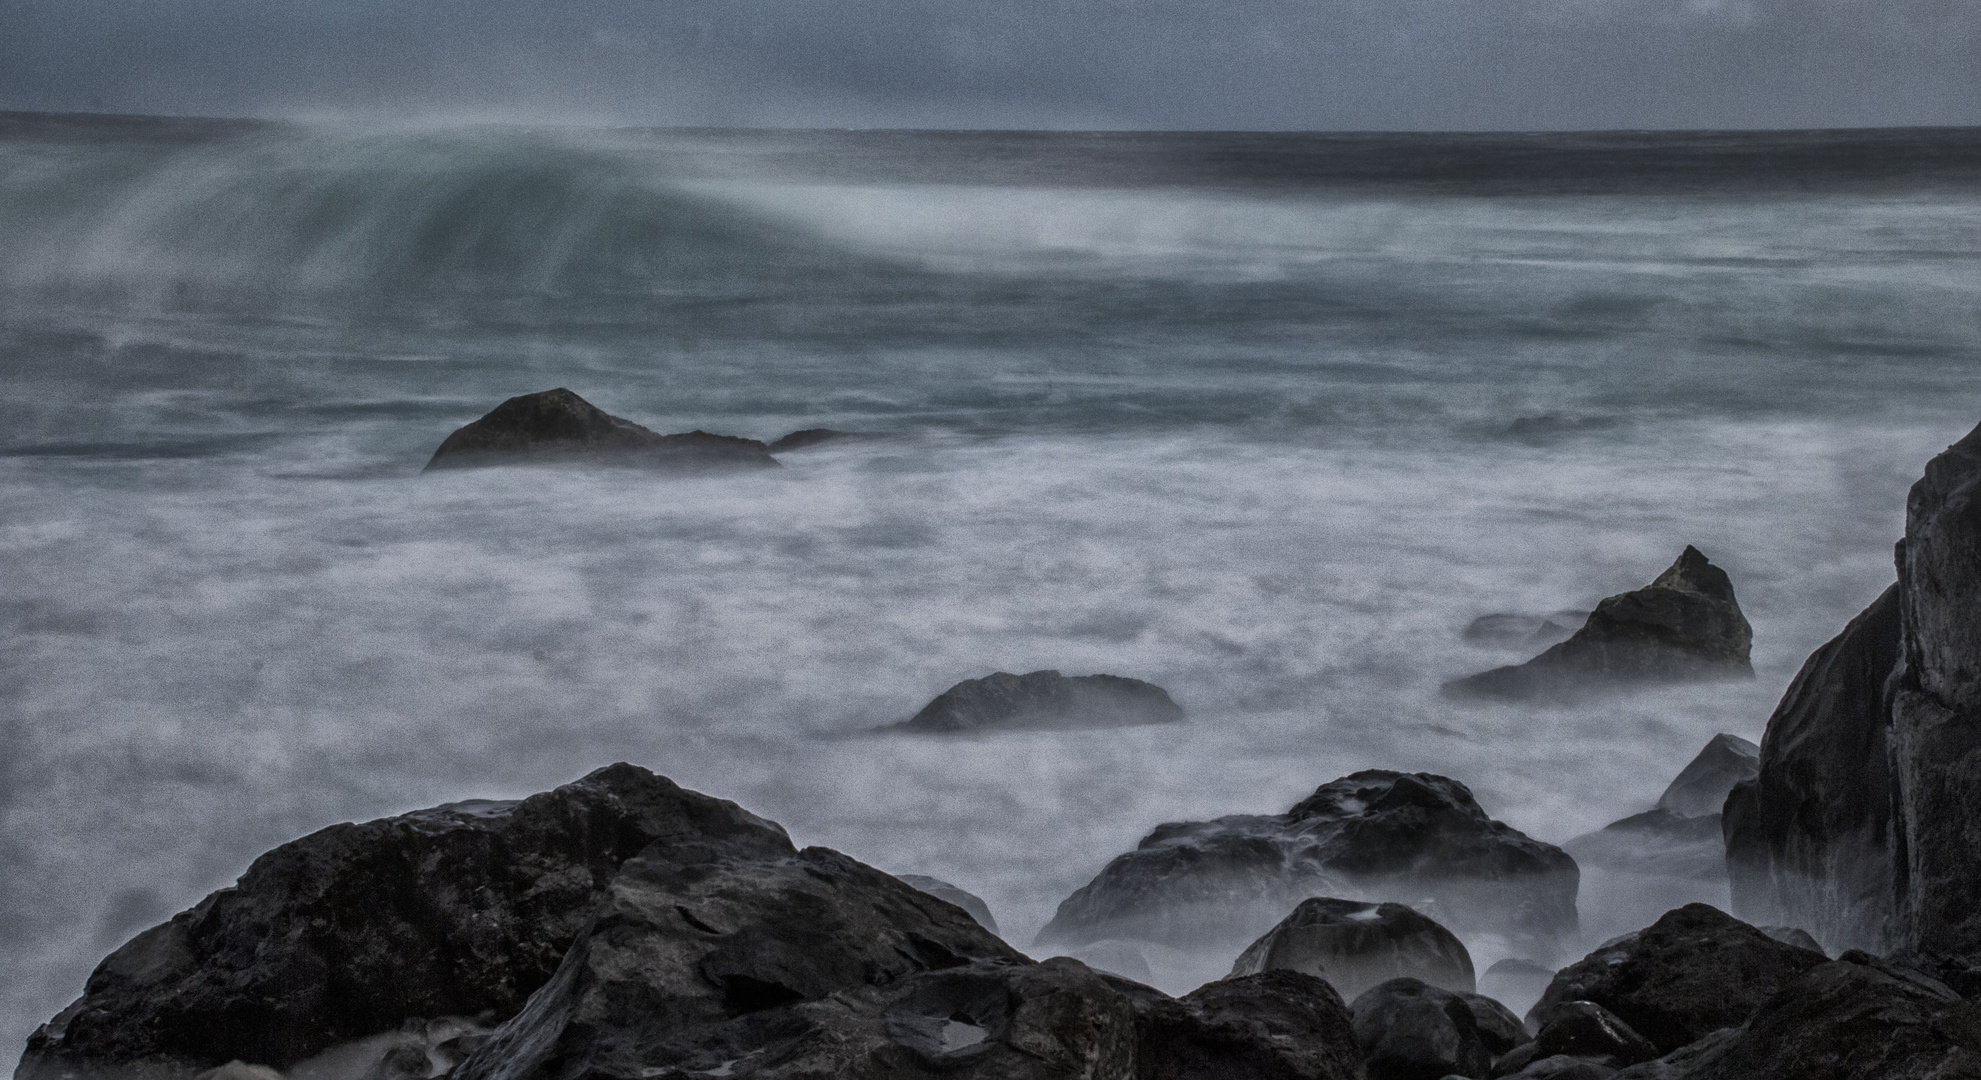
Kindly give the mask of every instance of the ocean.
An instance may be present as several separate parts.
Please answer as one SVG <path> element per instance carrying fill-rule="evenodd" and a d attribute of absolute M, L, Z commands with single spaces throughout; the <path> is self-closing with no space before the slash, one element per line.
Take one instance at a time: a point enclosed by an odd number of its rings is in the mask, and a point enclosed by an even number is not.
<path fill-rule="evenodd" d="M 1066 895 L 1159 822 L 1285 809 L 1320 784 L 1363 767 L 1434 771 L 1466 782 L 1493 816 L 1555 843 L 1644 809 L 1715 732 L 1754 738 L 1802 659 L 1889 584 L 1907 488 L 1930 456 L 1981 421 L 1981 130 L 1449 135 L 631 130 L 519 127 L 398 128 L 0 114 L 0 137 L 0 833 L 0 1039 L 13 1045 L 72 998 L 105 951 L 234 879 L 261 850 L 318 828 L 457 799 L 519 797 L 626 759 L 782 822 L 797 840 L 977 892 L 1021 949 Z M 1754 681 L 1648 689 L 1566 705 L 1464 704 L 1439 697 L 1440 681 L 1526 657 L 1460 639 L 1475 616 L 1577 609 L 1648 582 L 1691 543 L 1728 571 L 1754 630 Z M 872 434 L 782 455 L 783 469 L 712 475 L 537 469 L 420 473 L 440 439 L 510 396 L 563 386 L 648 428 L 769 438 L 815 426 Z M 871 735 L 961 679 L 1047 668 L 1138 677 L 1166 687 L 1188 715 L 1176 726 L 938 738 Z M 1587 944 L 1636 925 L 1584 889 Z M 1176 992 L 1231 961 L 1203 957 L 1155 973 Z"/>

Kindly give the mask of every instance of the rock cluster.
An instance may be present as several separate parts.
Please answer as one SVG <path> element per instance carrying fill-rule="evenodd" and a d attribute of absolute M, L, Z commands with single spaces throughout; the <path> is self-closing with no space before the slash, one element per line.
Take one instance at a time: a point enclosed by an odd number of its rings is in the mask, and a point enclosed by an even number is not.
<path fill-rule="evenodd" d="M 1184 715 L 1164 689 L 1140 680 L 1105 674 L 1068 677 L 1055 670 L 1042 670 L 1020 675 L 1001 672 L 956 684 L 927 704 L 911 719 L 891 726 L 889 730 L 949 734 L 989 730 L 1052 728 L 1100 728 L 1179 722 Z"/>
<path fill-rule="evenodd" d="M 425 469 L 431 470 L 524 464 L 607 464 L 672 469 L 717 469 L 779 466 L 763 442 L 699 431 L 664 436 L 626 419 L 609 415 L 568 389 L 557 389 L 510 398 L 479 419 L 451 433 L 436 450 Z"/>
<path fill-rule="evenodd" d="M 1327 783 L 1283 815 L 1246 815 L 1161 825 L 1065 900 L 1038 938 L 1039 945 L 1066 946 L 1108 938 L 1136 939 L 1189 947 L 1218 941 L 1244 945 L 1281 920 L 1300 901 L 1315 895 L 1403 901 L 1455 930 L 1500 933 L 1532 947 L 1531 954 L 1552 952 L 1557 937 L 1575 930 L 1578 871 L 1567 854 L 1488 817 L 1464 785 L 1445 777 L 1370 769 Z"/>
<path fill-rule="evenodd" d="M 1498 668 L 1444 684 L 1446 694 L 1459 697 L 1524 698 L 1569 696 L 1605 686 L 1647 682 L 1751 677 L 1751 629 L 1739 608 L 1729 577 L 1695 548 L 1688 546 L 1675 562 L 1647 587 L 1605 598 L 1575 634 L 1523 664 Z"/>

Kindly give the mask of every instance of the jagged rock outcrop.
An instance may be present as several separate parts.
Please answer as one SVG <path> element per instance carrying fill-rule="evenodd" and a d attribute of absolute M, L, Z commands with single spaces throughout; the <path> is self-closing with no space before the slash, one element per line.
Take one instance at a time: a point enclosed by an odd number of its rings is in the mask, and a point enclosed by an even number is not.
<path fill-rule="evenodd" d="M 1413 978 L 1398 978 L 1381 983 L 1356 996 L 1351 1005 L 1355 1039 L 1362 1052 L 1370 1080 L 1439 1080 L 1448 1075 L 1484 1077 L 1494 1060 L 1529 1040 L 1515 1018 L 1496 1002 L 1476 994 L 1455 993 Z"/>
<path fill-rule="evenodd" d="M 521 802 L 468 802 L 322 831 L 264 854 L 239 882 L 112 954 L 77 1001 L 32 1037 L 17 1074 L 23 1080 L 268 1080 L 323 1051 L 339 1057 L 336 1073 L 373 1080 L 422 1080 L 439 1066 L 454 1080 L 654 1080 L 713 1075 L 815 1080 L 846 1076 L 980 1080 L 1209 1076 L 1356 1079 L 1356 1051 L 1340 999 L 1320 981 L 1278 971 L 1175 1002 L 1153 989 L 1099 974 L 1068 957 L 1035 963 L 1004 944 L 963 909 L 832 850 L 794 847 L 778 825 L 623 763 Z M 1188 1059 L 1251 1062 L 1255 1071 L 1169 1072 L 1154 1046 Z"/>
<path fill-rule="evenodd" d="M 1470 993 L 1476 990 L 1474 968 L 1465 946 L 1443 926 L 1402 904 L 1361 902 L 1316 896 L 1300 903 L 1293 912 L 1243 951 L 1228 976 L 1233 978 L 1271 970 L 1294 970 L 1323 978 L 1349 1001 L 1369 988 L 1396 978 L 1414 978 L 1449 991 Z"/>
<path fill-rule="evenodd" d="M 1037 938 L 1040 945 L 1069 945 L 1109 938 L 1149 940 L 1189 947 L 1254 940 L 1304 898 L 1320 895 L 1407 902 L 1455 931 L 1505 933 L 1531 955 L 1550 954 L 1559 936 L 1575 930 L 1578 871 L 1567 854 L 1489 818 L 1463 784 L 1441 776 L 1368 770 L 1328 783 L 1283 815 L 1234 815 L 1210 821 L 1164 824 L 1106 866 L 1094 880 L 1068 897 Z"/>
<path fill-rule="evenodd" d="M 1823 955 L 1777 941 L 1755 928 L 1705 904 L 1691 904 L 1668 913 L 1651 926 L 1605 946 L 1559 972 L 1527 1017 L 1528 1026 L 1539 1029 L 1555 1019 L 1570 1002 L 1590 1001 L 1609 1010 L 1665 1054 L 1717 1030 L 1743 1023 L 1757 1008 L 1806 971 L 1825 962 Z"/>
<path fill-rule="evenodd" d="M 1362 1080 L 1364 1071 L 1347 1006 L 1325 981 L 1296 972 L 1277 970 L 1209 983 L 1179 999 L 1171 999 L 1145 987 L 1121 986 L 1135 1004 L 1138 1040 L 1136 1080 Z"/>
<path fill-rule="evenodd" d="M 1713 1034 L 1657 1060 L 1618 1072 L 1617 1080 L 1967 1080 L 1981 1079 L 1981 1005 L 1964 1000 L 1933 980 L 1854 952 L 1803 972 L 1757 1008 L 1740 1026 Z"/>
<path fill-rule="evenodd" d="M 1901 663 L 1887 687 L 1891 703 L 1888 752 L 1897 813 L 1894 870 L 1897 884 L 1892 937 L 1896 948 L 1981 961 L 1981 835 L 1981 426 L 1929 463 L 1908 496 L 1906 535 L 1897 550 Z"/>
<path fill-rule="evenodd" d="M 23 1080 L 114 1063 L 205 1069 L 235 1059 L 282 1068 L 339 1042 L 395 1029 L 409 1018 L 515 1012 L 551 975 L 627 859 L 659 841 L 714 858 L 786 858 L 795 853 L 782 829 L 727 802 L 693 792 L 623 763 L 521 802 L 455 804 L 363 824 L 337 824 L 258 857 L 239 881 L 112 952 L 89 978 L 83 996 L 32 1036 L 22 1063 Z"/>
<path fill-rule="evenodd" d="M 1675 562 L 1647 587 L 1603 599 L 1576 634 L 1525 663 L 1446 682 L 1444 692 L 1457 697 L 1525 698 L 1575 695 L 1592 689 L 1633 683 L 1750 677 L 1751 628 L 1739 609 L 1729 577 L 1695 548 L 1688 546 Z"/>
<path fill-rule="evenodd" d="M 590 463 L 680 469 L 778 467 L 763 442 L 696 431 L 665 436 L 625 419 L 609 415 L 566 388 L 509 398 L 479 419 L 449 434 L 426 465 L 427 470 L 525 464 Z"/>
<path fill-rule="evenodd" d="M 1805 927 L 1830 951 L 1859 948 L 1881 951 L 1889 944 L 1895 889 L 1891 808 L 1893 796 L 1885 734 L 1890 721 L 1884 685 L 1899 661 L 1900 617 L 1899 589 L 1894 585 L 1807 659 L 1769 719 L 1760 747 L 1757 778 L 1734 788 L 1725 805 L 1724 840 L 1734 913 L 1751 922 Z"/>
<path fill-rule="evenodd" d="M 944 691 L 910 719 L 886 730 L 947 734 L 991 730 L 1055 728 L 1099 728 L 1180 722 L 1184 714 L 1163 688 L 1135 679 L 1103 674 L 1068 677 L 1055 670 L 1041 670 L 1022 675 L 1000 672 L 978 679 L 965 680 Z"/>
<path fill-rule="evenodd" d="M 995 934 L 999 932 L 997 924 L 987 905 L 981 898 L 948 882 L 924 875 L 901 874 L 896 875 L 898 879 L 914 887 L 960 907 L 970 914 L 978 923 Z"/>

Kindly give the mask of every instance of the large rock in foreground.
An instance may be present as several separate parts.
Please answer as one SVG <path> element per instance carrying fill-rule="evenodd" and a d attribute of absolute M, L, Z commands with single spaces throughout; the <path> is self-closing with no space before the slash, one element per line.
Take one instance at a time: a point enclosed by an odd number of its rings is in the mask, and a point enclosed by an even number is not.
<path fill-rule="evenodd" d="M 451 433 L 431 457 L 426 470 L 524 464 L 567 464 L 590 463 L 680 469 L 779 467 L 763 442 L 699 431 L 665 436 L 630 421 L 606 413 L 566 388 L 509 398 L 480 419 Z"/>
<path fill-rule="evenodd" d="M 1324 982 L 1280 972 L 1173 1001 L 1155 989 L 1099 974 L 1066 957 L 1033 964 L 956 906 L 832 850 L 794 848 L 778 825 L 629 765 L 615 765 L 558 790 L 514 803 L 466 802 L 360 825 L 338 825 L 269 852 L 239 882 L 112 954 L 91 978 L 83 997 L 33 1036 L 16 1075 L 24 1080 L 173 1080 L 274 1077 L 269 1067 L 370 1080 L 422 1080 L 442 1068 L 452 1080 L 660 1080 L 713 1075 L 788 1080 L 883 1076 L 895 1080 L 1128 1080 L 1139 1077 L 1355 1080 L 1360 1074 L 1344 1008 Z"/>
<path fill-rule="evenodd" d="M 1899 659 L 1900 607 L 1897 586 L 1893 586 L 1807 659 L 1766 724 L 1755 780 L 1736 786 L 1725 804 L 1724 841 L 1734 914 L 1757 924 L 1785 924 L 1805 928 L 1831 951 L 1858 948 L 1882 951 L 1889 945 L 1895 892 L 1891 785 L 1885 732 L 1891 720 L 1884 687 Z"/>
<path fill-rule="evenodd" d="M 1651 926 L 1608 945 L 1559 972 L 1527 1017 L 1530 1027 L 1543 1028 L 1572 1002 L 1594 1002 L 1613 1013 L 1665 1054 L 1717 1030 L 1742 1023 L 1761 1005 L 1807 971 L 1826 962 L 1824 955 L 1777 941 L 1760 930 L 1704 904 L 1692 904 L 1668 913 Z"/>
<path fill-rule="evenodd" d="M 1242 945 L 1264 933 L 1300 901 L 1315 895 L 1407 902 L 1455 931 L 1505 934 L 1530 955 L 1551 954 L 1558 936 L 1575 930 L 1578 871 L 1567 854 L 1488 817 L 1463 783 L 1431 774 L 1368 770 L 1328 783 L 1283 815 L 1235 815 L 1210 821 L 1165 824 L 1108 864 L 1094 880 L 1067 898 L 1037 939 L 1041 945 L 1074 945 L 1106 938 L 1149 940 L 1189 948 L 1219 943 Z"/>
<path fill-rule="evenodd" d="M 1751 629 L 1739 608 L 1728 576 L 1690 545 L 1671 566 L 1647 587 L 1603 599 L 1578 632 L 1524 664 L 1504 667 L 1445 683 L 1448 695 L 1516 698 L 1567 696 L 1602 687 L 1638 683 L 1751 677 Z"/>
<path fill-rule="evenodd" d="M 1471 993 L 1476 989 L 1474 967 L 1465 946 L 1444 927 L 1406 906 L 1395 903 L 1374 904 L 1318 896 L 1302 902 L 1288 916 L 1242 952 L 1228 977 L 1240 977 L 1270 970 L 1295 970 L 1324 979 L 1349 1001 L 1371 987 L 1396 978 L 1413 978 L 1449 991 Z"/>
<path fill-rule="evenodd" d="M 409 1018 L 513 1013 L 550 977 L 628 859 L 657 843 L 705 861 L 783 859 L 797 854 L 781 828 L 730 803 L 685 790 L 640 768 L 620 764 L 522 802 L 466 802 L 362 824 L 338 824 L 273 850 L 256 860 L 239 881 L 116 950 L 91 974 L 82 997 L 29 1038 L 22 1078 L 137 1064 L 199 1070 L 234 1059 L 283 1068 L 337 1043 L 395 1029 Z"/>
<path fill-rule="evenodd" d="M 1398 978 L 1381 983 L 1357 996 L 1351 1004 L 1356 1042 L 1363 1054 L 1370 1080 L 1438 1080 L 1448 1075 L 1483 1077 L 1494 1060 L 1529 1040 L 1516 1018 L 1496 1002 L 1475 994 L 1457 993 L 1410 978 Z"/>
<path fill-rule="evenodd" d="M 1944 986 L 1853 952 L 1842 959 L 1808 969 L 1762 1005 L 1741 1026 L 1711 1035 L 1660 1059 L 1622 1071 L 1616 1080 L 1974 1080 L 1981 1077 L 1981 1006 L 1962 1000 Z"/>
<path fill-rule="evenodd" d="M 890 730 L 948 734 L 988 730 L 1059 728 L 1098 728 L 1179 722 L 1184 714 L 1163 688 L 1140 680 L 1104 674 L 1068 677 L 1055 670 L 1039 670 L 1021 676 L 1003 672 L 959 683 L 939 695 L 908 721 L 892 726 Z"/>

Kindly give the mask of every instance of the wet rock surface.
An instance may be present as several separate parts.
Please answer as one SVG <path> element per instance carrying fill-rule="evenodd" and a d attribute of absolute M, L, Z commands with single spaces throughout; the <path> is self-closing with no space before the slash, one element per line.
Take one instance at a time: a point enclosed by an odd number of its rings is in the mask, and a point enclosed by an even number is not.
<path fill-rule="evenodd" d="M 1981 1076 L 1981 1008 L 1940 985 L 1854 952 L 1849 958 L 1809 968 L 1762 1005 L 1742 1025 L 1709 1036 L 1664 1057 L 1620 1072 L 1618 1080 L 1928 1080 L 1971 1080 Z"/>
<path fill-rule="evenodd" d="M 981 925 L 994 934 L 998 933 L 998 926 L 987 904 L 979 897 L 948 882 L 925 875 L 901 874 L 898 879 L 922 891 L 956 905 L 966 911 Z"/>
<path fill-rule="evenodd" d="M 665 436 L 625 419 L 609 415 L 568 389 L 559 388 L 506 400 L 483 417 L 451 433 L 436 450 L 425 469 L 432 470 L 526 464 L 604 464 L 673 469 L 774 468 L 778 465 L 763 442 L 699 431 Z"/>
<path fill-rule="evenodd" d="M 1231 978 L 1271 970 L 1292 970 L 1323 978 L 1349 1001 L 1369 988 L 1396 978 L 1411 977 L 1449 991 L 1470 993 L 1476 989 L 1472 961 L 1463 944 L 1443 926 L 1404 905 L 1395 903 L 1371 903 L 1319 897 L 1303 901 L 1286 918 L 1245 949 L 1232 967 Z"/>
<path fill-rule="evenodd" d="M 1362 1052 L 1369 1080 L 1437 1080 L 1450 1074 L 1484 1078 L 1494 1059 L 1527 1040 L 1502 1006 L 1478 995 L 1454 993 L 1408 977 L 1384 982 L 1356 996 L 1351 1006 L 1355 1039 Z"/>
<path fill-rule="evenodd" d="M 1543 1028 L 1573 1002 L 1592 1002 L 1610 1011 L 1663 1052 L 1671 1052 L 1718 1029 L 1739 1024 L 1801 974 L 1826 961 L 1822 955 L 1774 940 L 1756 928 L 1703 904 L 1692 904 L 1666 914 L 1651 926 L 1606 946 L 1560 971 L 1526 1018 L 1530 1027 Z"/>
<path fill-rule="evenodd" d="M 728 802 L 693 793 L 637 767 L 621 764 L 520 802 L 465 802 L 363 824 L 336 825 L 274 849 L 256 860 L 237 883 L 117 949 L 92 973 L 82 997 L 32 1036 L 22 1061 L 22 1076 L 51 1076 L 110 1063 L 155 1063 L 166 1069 L 214 1067 L 235 1059 L 282 1068 L 340 1042 L 398 1028 L 410 1018 L 514 1013 L 553 972 L 626 861 L 657 842 L 717 858 L 786 858 L 795 853 L 781 828 Z"/>
<path fill-rule="evenodd" d="M 1492 1075 L 1497 1077 L 1522 1073 L 1541 1060 L 1564 1057 L 1587 1061 L 1608 1069 L 1617 1069 L 1655 1059 L 1661 1052 L 1627 1024 L 1608 1010 L 1592 1002 L 1571 1000 L 1556 1007 L 1550 1020 L 1540 1028 L 1530 1043 L 1502 1056 L 1493 1064 Z"/>
<path fill-rule="evenodd" d="M 1117 727 L 1180 722 L 1184 713 L 1162 688 L 1140 680 L 1104 674 L 1068 677 L 1053 669 L 1019 675 L 1002 672 L 956 684 L 931 701 L 912 718 L 887 730 L 946 734 L 990 730 Z"/>
<path fill-rule="evenodd" d="M 1463 783 L 1431 774 L 1368 770 L 1328 783 L 1283 815 L 1246 815 L 1158 826 L 1135 850 L 1113 859 L 1094 880 L 1067 898 L 1038 937 L 1040 945 L 1073 945 L 1110 937 L 1194 946 L 1204 942 L 1250 943 L 1303 900 L 1318 895 L 1407 902 L 1460 934 L 1476 930 L 1507 935 L 1531 955 L 1551 954 L 1559 935 L 1575 930 L 1578 871 L 1567 854 L 1488 817 Z"/>
<path fill-rule="evenodd" d="M 1294 971 L 1276 970 L 1210 983 L 1181 998 L 1173 1000 L 1152 992 L 1139 996 L 1135 1004 L 1139 1043 L 1136 1074 L 1137 1080 L 1348 1080 L 1365 1076 L 1349 1013 L 1340 996 L 1325 981 Z"/>
<path fill-rule="evenodd" d="M 1751 629 L 1741 612 L 1726 573 L 1689 545 L 1674 563 L 1645 588 L 1604 598 L 1577 633 L 1524 664 L 1504 667 L 1445 683 L 1444 690 L 1448 696 L 1521 699 L 1572 696 L 1594 689 L 1634 683 L 1751 677 Z"/>
<path fill-rule="evenodd" d="M 1675 778 L 1658 800 L 1657 809 L 1682 817 L 1718 816 L 1730 791 L 1737 784 L 1754 778 L 1758 772 L 1759 746 L 1735 735 L 1722 733 L 1715 736 Z"/>
<path fill-rule="evenodd" d="M 1736 786 L 1725 805 L 1724 840 L 1734 913 L 1753 922 L 1804 927 L 1830 950 L 1887 947 L 1894 894 L 1892 788 L 1887 764 L 1885 683 L 1899 660 L 1899 595 L 1894 585 L 1807 659 L 1766 724 L 1755 780 Z"/>

